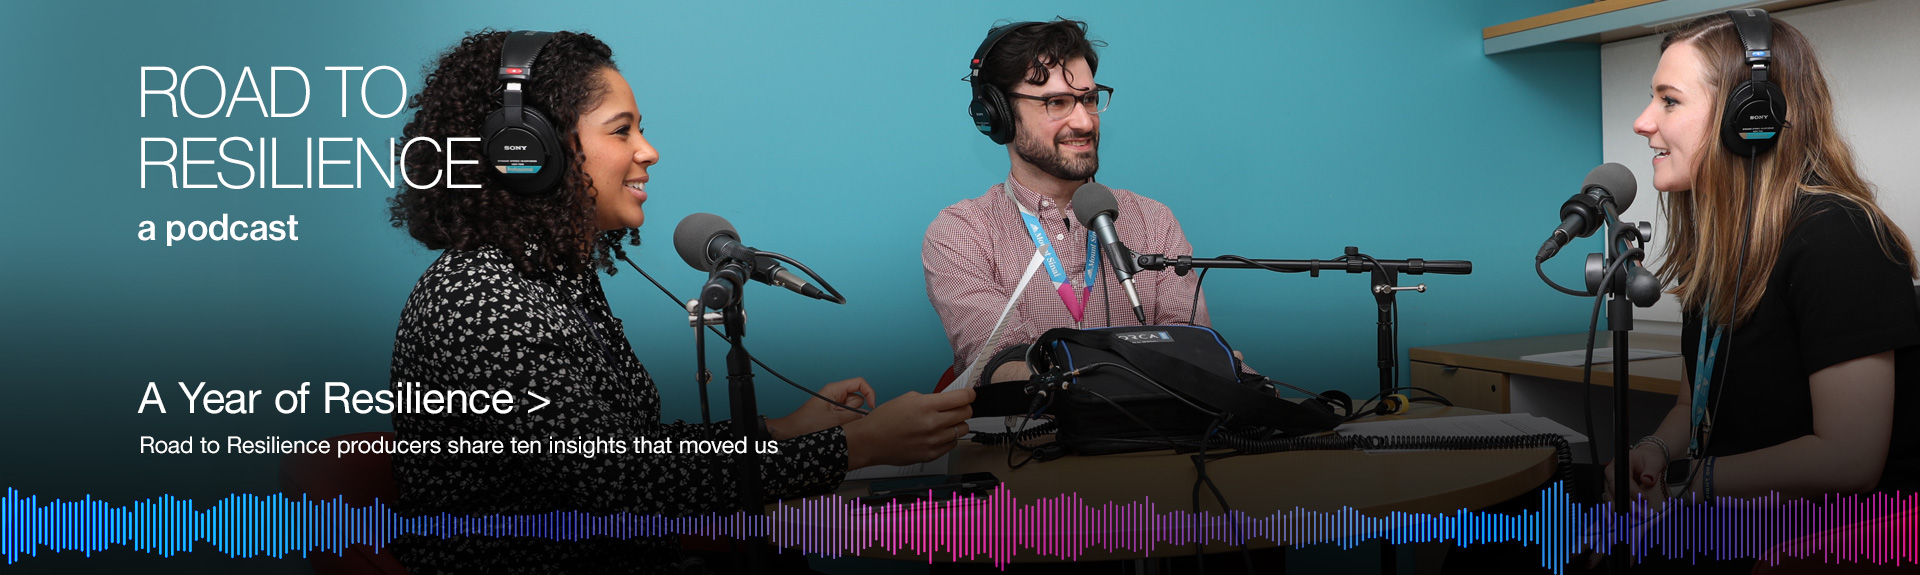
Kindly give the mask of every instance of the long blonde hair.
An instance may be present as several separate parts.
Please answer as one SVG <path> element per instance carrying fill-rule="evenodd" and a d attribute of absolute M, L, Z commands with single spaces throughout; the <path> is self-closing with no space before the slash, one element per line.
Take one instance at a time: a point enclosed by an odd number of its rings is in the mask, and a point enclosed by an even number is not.
<path fill-rule="evenodd" d="M 1781 20 L 1771 20 L 1773 61 L 1769 77 L 1785 95 L 1787 124 L 1773 150 L 1761 152 L 1753 165 L 1756 182 L 1749 207 L 1747 158 L 1729 151 L 1719 140 L 1718 121 L 1724 115 L 1726 92 L 1751 77 L 1742 44 L 1729 16 L 1721 14 L 1697 19 L 1668 34 L 1661 44 L 1662 53 L 1674 45 L 1691 44 L 1704 59 L 1715 129 L 1707 132 L 1691 192 L 1663 194 L 1670 237 L 1666 258 L 1657 273 L 1690 312 L 1706 305 L 1715 324 L 1730 325 L 1748 318 L 1757 307 L 1796 216 L 1794 208 L 1802 194 L 1822 194 L 1848 199 L 1866 213 L 1886 257 L 1913 271 L 1913 251 L 1908 239 L 1877 205 L 1873 187 L 1858 174 L 1849 145 L 1842 139 L 1834 122 L 1832 100 L 1825 77 L 1805 36 Z M 1741 266 L 1742 240 L 1750 242 Z M 1732 301 L 1737 281 L 1739 301 Z M 1748 230 L 1748 208 L 1753 228 Z"/>

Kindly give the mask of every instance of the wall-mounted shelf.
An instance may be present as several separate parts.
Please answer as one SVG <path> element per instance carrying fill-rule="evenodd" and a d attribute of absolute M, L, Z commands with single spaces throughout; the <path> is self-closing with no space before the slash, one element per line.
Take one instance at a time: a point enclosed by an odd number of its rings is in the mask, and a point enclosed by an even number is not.
<path fill-rule="evenodd" d="M 1486 28 L 1483 32 L 1485 54 L 1496 54 L 1561 41 L 1605 43 L 1659 33 L 1660 27 L 1708 14 L 1736 8 L 1760 8 L 1773 12 L 1826 2 L 1831 0 L 1601 0 L 1592 3 Z"/>

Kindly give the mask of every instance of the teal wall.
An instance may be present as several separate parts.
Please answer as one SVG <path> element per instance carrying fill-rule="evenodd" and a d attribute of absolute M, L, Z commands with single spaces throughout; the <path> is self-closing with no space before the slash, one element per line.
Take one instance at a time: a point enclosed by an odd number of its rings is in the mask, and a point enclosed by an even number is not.
<path fill-rule="evenodd" d="M 1583 327 L 1585 304 L 1546 289 L 1527 267 L 1560 202 L 1600 157 L 1597 48 L 1558 45 L 1490 58 L 1481 54 L 1480 29 L 1582 1 L 1406 1 L 1292 3 L 1051 2 L 860 3 L 730 2 L 462 3 L 459 8 L 392 2 L 104 5 L 53 3 L 5 7 L 0 43 L 13 58 L 0 95 L 9 116 L 0 152 L 12 164 L 0 214 L 0 407 L 0 484 L 48 497 L 185 495 L 202 497 L 273 488 L 272 459 L 134 456 L 137 436 L 221 435 L 311 437 L 390 427 L 384 417 L 247 415 L 133 414 L 145 382 L 206 381 L 213 387 L 276 390 L 329 379 L 377 389 L 386 382 L 395 321 L 414 280 L 435 256 L 386 223 L 387 189 L 139 189 L 139 137 L 279 137 L 293 159 L 307 137 L 395 138 L 405 118 L 339 117 L 338 78 L 324 66 L 395 66 L 417 91 L 421 65 L 468 30 L 482 27 L 590 30 L 613 47 L 664 160 L 654 170 L 638 262 L 685 297 L 703 281 L 670 250 L 672 225 L 693 211 L 727 216 L 750 244 L 796 256 L 829 277 L 852 302 L 840 308 L 757 287 L 751 306 L 753 348 L 772 366 L 809 385 L 864 375 L 886 396 L 929 388 L 951 354 L 926 298 L 918 256 L 923 230 L 940 208 L 981 193 L 1007 173 L 1006 151 L 976 134 L 964 117 L 966 60 L 995 19 L 1084 18 L 1105 42 L 1099 81 L 1119 89 L 1105 122 L 1102 181 L 1162 200 L 1180 217 L 1199 255 L 1329 259 L 1351 244 L 1378 258 L 1472 259 L 1474 275 L 1407 278 L 1433 288 L 1401 302 L 1403 347 L 1575 331 Z M 1215 273 L 1206 285 L 1217 325 L 1263 372 L 1302 386 L 1362 392 L 1374 385 L 1374 318 L 1364 276 L 1309 277 L 1240 271 Z M 244 108 L 231 119 L 138 117 L 139 66 L 216 66 L 231 84 L 241 67 L 296 66 L 310 72 L 315 100 L 302 117 L 264 120 Z M 665 394 L 667 418 L 698 418 L 685 317 L 635 273 L 605 279 L 613 307 Z M 224 213 L 251 220 L 298 216 L 300 242 L 163 244 L 134 239 L 139 221 L 218 219 Z M 783 414 L 804 396 L 762 376 L 762 407 Z M 369 90 L 390 99 L 399 85 L 383 76 Z M 203 110 L 214 93 L 192 93 Z"/>

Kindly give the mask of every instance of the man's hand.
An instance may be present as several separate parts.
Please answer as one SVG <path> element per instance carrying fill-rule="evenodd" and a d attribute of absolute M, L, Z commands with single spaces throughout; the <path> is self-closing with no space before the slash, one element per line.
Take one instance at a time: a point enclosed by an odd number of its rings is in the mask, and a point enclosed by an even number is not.
<path fill-rule="evenodd" d="M 845 425 L 849 470 L 877 464 L 904 465 L 926 462 L 942 456 L 954 447 L 959 439 L 969 431 L 965 421 L 972 416 L 971 404 L 977 394 L 972 388 L 933 394 L 911 392 L 878 406 L 868 416 Z"/>
<path fill-rule="evenodd" d="M 1032 371 L 1024 361 L 1015 361 L 1002 364 L 993 373 L 989 380 L 993 383 L 1008 382 L 1012 381 L 1025 382 L 1031 377 Z"/>

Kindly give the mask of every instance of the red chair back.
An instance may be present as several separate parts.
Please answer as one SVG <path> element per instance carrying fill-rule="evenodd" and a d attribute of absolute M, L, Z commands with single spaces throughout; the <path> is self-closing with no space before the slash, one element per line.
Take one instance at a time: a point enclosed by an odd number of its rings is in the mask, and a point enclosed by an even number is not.
<path fill-rule="evenodd" d="M 943 391 L 956 380 L 957 376 L 952 367 L 948 366 L 938 380 L 934 389 L 936 393 Z"/>

